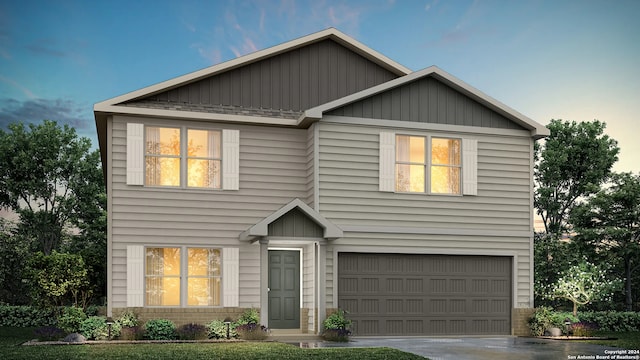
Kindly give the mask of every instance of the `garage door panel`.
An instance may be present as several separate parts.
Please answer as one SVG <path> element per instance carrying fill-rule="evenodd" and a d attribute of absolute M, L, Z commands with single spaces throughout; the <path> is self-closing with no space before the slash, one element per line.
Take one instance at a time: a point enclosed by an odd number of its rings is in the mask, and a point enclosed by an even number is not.
<path fill-rule="evenodd" d="M 435 335 L 510 334 L 511 292 L 511 257 L 384 254 L 340 253 L 338 257 L 338 306 L 346 310 L 353 321 L 353 330 L 355 335 Z"/>

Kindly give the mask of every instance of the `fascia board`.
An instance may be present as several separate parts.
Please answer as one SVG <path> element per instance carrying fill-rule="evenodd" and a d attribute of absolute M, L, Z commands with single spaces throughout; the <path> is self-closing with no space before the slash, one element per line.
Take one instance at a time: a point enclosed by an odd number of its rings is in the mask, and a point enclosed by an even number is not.
<path fill-rule="evenodd" d="M 336 40 L 346 46 L 351 48 L 365 57 L 375 62 L 400 76 L 410 73 L 412 71 L 405 67 L 348 36 L 334 28 L 330 28 L 308 35 L 265 49 L 261 50 L 215 65 L 184 75 L 162 82 L 131 92 L 101 102 L 95 105 L 113 105 L 132 100 L 148 96 L 210 76 L 244 65 L 300 47 L 329 38 Z"/>
<path fill-rule="evenodd" d="M 178 110 L 155 109 L 147 108 L 139 108 L 126 106 L 95 104 L 94 109 L 94 113 L 98 114 L 100 113 L 109 114 L 109 113 L 141 116 L 158 117 L 202 121 L 220 121 L 236 123 L 254 124 L 278 126 L 289 126 L 293 127 L 297 126 L 297 120 L 293 119 L 289 119 L 266 117 L 214 113 L 198 112 Z"/>

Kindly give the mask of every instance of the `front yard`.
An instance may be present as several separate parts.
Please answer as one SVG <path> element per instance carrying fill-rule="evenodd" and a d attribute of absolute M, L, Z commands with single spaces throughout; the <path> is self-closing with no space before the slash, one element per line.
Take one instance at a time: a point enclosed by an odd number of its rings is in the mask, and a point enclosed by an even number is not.
<path fill-rule="evenodd" d="M 91 345 L 77 345 L 21 346 L 20 344 L 33 338 L 32 328 L 0 327 L 0 359 L 152 359 L 187 359 L 191 360 L 202 359 L 275 359 L 279 360 L 294 359 L 331 359 L 336 360 L 345 359 L 424 359 L 419 356 L 388 348 L 339 348 L 301 349 L 290 345 L 272 342 L 212 343 L 125 344 Z"/>

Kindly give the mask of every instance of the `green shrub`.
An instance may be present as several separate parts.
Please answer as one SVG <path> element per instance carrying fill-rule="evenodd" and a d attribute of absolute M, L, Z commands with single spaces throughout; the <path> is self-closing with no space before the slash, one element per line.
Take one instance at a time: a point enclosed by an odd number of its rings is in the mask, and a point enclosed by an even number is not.
<path fill-rule="evenodd" d="M 139 325 L 139 321 L 136 314 L 131 310 L 127 309 L 118 317 L 116 321 L 118 322 L 121 327 L 135 327 Z"/>
<path fill-rule="evenodd" d="M 208 334 L 208 338 L 213 339 L 227 339 L 227 325 L 224 321 L 220 320 L 214 320 L 209 323 L 206 326 Z M 231 323 L 228 328 L 229 330 L 229 338 L 237 338 L 238 336 L 236 329 L 237 325 L 235 323 Z"/>
<path fill-rule="evenodd" d="M 87 317 L 83 309 L 78 307 L 73 306 L 63 308 L 62 314 L 58 320 L 58 325 L 64 332 L 69 333 L 74 333 L 79 332 L 82 323 Z"/>
<path fill-rule="evenodd" d="M 614 332 L 625 332 L 640 331 L 640 313 L 636 312 L 601 311 L 597 312 L 582 312 L 577 315 L 581 321 L 596 324 L 601 331 Z"/>
<path fill-rule="evenodd" d="M 325 340 L 332 341 L 348 341 L 348 338 L 351 334 L 350 328 L 352 321 L 346 318 L 344 310 L 338 308 L 338 310 L 326 318 L 323 323 L 324 330 L 323 331 L 322 336 Z"/>
<path fill-rule="evenodd" d="M 107 323 L 106 318 L 101 316 L 91 316 L 82 322 L 80 326 L 80 333 L 84 336 L 89 340 L 105 340 L 109 339 L 109 327 Z M 121 329 L 120 326 L 117 322 L 113 322 L 111 326 L 111 338 L 119 337 Z"/>
<path fill-rule="evenodd" d="M 147 322 L 144 327 L 145 333 L 145 338 L 151 340 L 173 340 L 177 337 L 175 324 L 171 321 L 166 319 L 154 319 Z"/>
<path fill-rule="evenodd" d="M 247 324 L 258 324 L 260 321 L 260 316 L 258 310 L 254 308 L 246 309 L 236 322 L 237 326 Z"/>
<path fill-rule="evenodd" d="M 182 340 L 203 340 L 208 338 L 207 328 L 203 325 L 199 324 L 191 323 L 180 326 L 177 330 L 178 338 Z"/>
<path fill-rule="evenodd" d="M 537 308 L 530 318 L 529 317 L 528 323 L 532 336 L 542 336 L 547 329 L 553 325 L 553 310 L 548 307 L 542 306 Z"/>
<path fill-rule="evenodd" d="M 57 318 L 56 309 L 50 308 L 45 309 L 33 306 L 22 306 L 0 305 L 0 326 L 21 327 L 32 327 L 55 326 L 57 325 Z"/>

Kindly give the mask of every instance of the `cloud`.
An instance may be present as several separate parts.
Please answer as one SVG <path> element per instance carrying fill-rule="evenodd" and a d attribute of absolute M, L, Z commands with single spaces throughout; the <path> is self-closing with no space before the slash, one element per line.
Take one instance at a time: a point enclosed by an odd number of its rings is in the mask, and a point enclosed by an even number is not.
<path fill-rule="evenodd" d="M 15 88 L 22 92 L 27 98 L 31 99 L 35 99 L 36 97 L 29 89 L 13 80 L 9 78 L 3 77 L 5 76 L 0 75 L 0 81 L 10 85 Z"/>
<path fill-rule="evenodd" d="M 89 107 L 75 102 L 71 100 L 59 99 L 31 99 L 24 101 L 6 98 L 0 100 L 0 128 L 6 128 L 8 124 L 16 122 L 31 123 L 40 123 L 43 119 L 55 121 L 61 125 L 68 125 L 76 129 L 77 132 L 83 134 L 94 135 L 95 131 L 94 125 L 92 119 L 87 117 L 89 113 L 87 110 Z"/>

